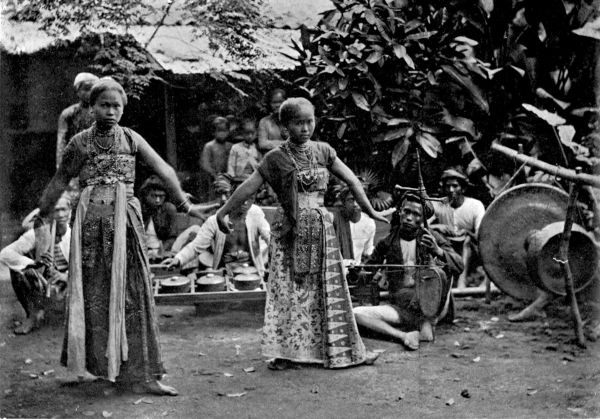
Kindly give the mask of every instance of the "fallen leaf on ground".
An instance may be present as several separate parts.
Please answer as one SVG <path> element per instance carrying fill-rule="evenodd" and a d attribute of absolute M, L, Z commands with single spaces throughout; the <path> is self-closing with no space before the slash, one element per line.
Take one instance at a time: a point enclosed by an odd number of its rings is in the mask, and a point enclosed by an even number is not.
<path fill-rule="evenodd" d="M 246 392 L 243 392 L 239 393 L 229 393 L 225 395 L 228 397 L 241 397 L 246 395 L 248 393 Z"/>
<path fill-rule="evenodd" d="M 534 389 L 527 391 L 527 395 L 530 396 L 531 396 L 537 393 L 539 391 L 537 390 Z"/>
<path fill-rule="evenodd" d="M 566 409 L 574 413 L 581 413 L 583 412 L 583 408 L 575 408 L 569 407 Z"/>
<path fill-rule="evenodd" d="M 482 357 L 477 357 L 472 360 L 474 363 L 480 362 L 481 358 Z"/>
<path fill-rule="evenodd" d="M 255 368 L 253 367 L 247 367 L 249 368 L 244 368 L 243 371 L 247 373 L 255 372 Z"/>
<path fill-rule="evenodd" d="M 452 406 L 455 402 L 453 398 L 451 398 L 447 400 L 446 403 L 447 406 Z"/>
<path fill-rule="evenodd" d="M 102 415 L 104 418 L 108 418 L 113 416 L 113 412 L 106 411 L 102 411 Z"/>

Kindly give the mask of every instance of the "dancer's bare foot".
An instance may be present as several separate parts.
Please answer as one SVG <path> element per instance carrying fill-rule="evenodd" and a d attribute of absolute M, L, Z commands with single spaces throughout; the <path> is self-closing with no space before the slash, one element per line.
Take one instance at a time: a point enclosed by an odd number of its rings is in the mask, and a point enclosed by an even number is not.
<path fill-rule="evenodd" d="M 133 393 L 140 394 L 152 394 L 162 396 L 176 396 L 179 394 L 175 388 L 162 384 L 159 380 L 154 380 L 149 382 L 132 384 L 131 389 Z"/>
<path fill-rule="evenodd" d="M 24 320 L 22 324 L 14 329 L 14 333 L 20 335 L 28 334 L 34 329 L 38 328 L 40 323 L 44 318 L 44 310 L 39 310 L 32 313 Z"/>
<path fill-rule="evenodd" d="M 432 342 L 434 339 L 434 328 L 431 322 L 426 320 L 422 323 L 419 337 L 420 341 L 425 342 Z"/>
<path fill-rule="evenodd" d="M 366 365 L 373 365 L 374 363 L 377 359 L 380 356 L 381 352 L 377 352 L 367 351 L 366 356 L 364 363 Z"/>
<path fill-rule="evenodd" d="M 412 350 L 417 350 L 419 347 L 419 339 L 420 333 L 417 331 L 413 331 L 411 332 L 407 332 L 402 340 L 402 342 L 407 349 Z"/>
<path fill-rule="evenodd" d="M 533 308 L 528 307 L 518 313 L 508 316 L 508 320 L 512 322 L 520 322 L 533 321 L 541 318 L 545 318 L 546 316 L 544 312 Z"/>

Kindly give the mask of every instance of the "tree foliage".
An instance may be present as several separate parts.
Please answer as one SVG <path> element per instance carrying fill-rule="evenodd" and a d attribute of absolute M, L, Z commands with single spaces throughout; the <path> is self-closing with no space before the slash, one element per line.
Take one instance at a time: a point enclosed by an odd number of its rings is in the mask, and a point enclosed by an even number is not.
<path fill-rule="evenodd" d="M 545 122 L 522 107 L 523 101 L 534 101 L 538 104 L 540 98 L 527 95 L 535 90 L 535 80 L 528 86 L 527 65 L 514 61 L 515 48 L 506 52 L 507 59 L 499 59 L 498 45 L 493 45 L 490 21 L 485 8 L 494 2 L 450 0 L 446 1 L 360 0 L 331 0 L 335 8 L 325 13 L 318 29 L 305 36 L 301 45 L 294 44 L 306 76 L 298 80 L 318 98 L 322 111 L 321 135 L 351 155 L 360 154 L 364 160 L 365 151 L 373 154 L 370 164 L 377 163 L 384 173 L 393 173 L 391 180 L 416 181 L 415 151 L 419 150 L 424 162 L 425 180 L 434 189 L 437 185 L 437 173 L 446 165 L 454 163 L 484 167 L 477 154 L 486 154 L 493 139 L 515 137 L 514 145 L 527 139 L 531 148 L 541 130 L 556 151 L 555 133 Z M 567 48 L 570 31 L 562 29 L 557 43 L 555 10 L 562 8 L 562 2 L 552 2 L 552 6 L 532 0 L 527 3 L 528 22 L 523 32 L 534 41 L 528 45 L 521 37 L 514 44 L 525 49 L 523 63 L 537 59 L 538 71 L 561 69 L 573 64 L 573 48 Z M 543 22 L 549 36 L 541 44 L 535 41 Z M 436 162 L 443 154 L 444 162 Z M 462 159 L 467 154 L 472 161 Z"/>

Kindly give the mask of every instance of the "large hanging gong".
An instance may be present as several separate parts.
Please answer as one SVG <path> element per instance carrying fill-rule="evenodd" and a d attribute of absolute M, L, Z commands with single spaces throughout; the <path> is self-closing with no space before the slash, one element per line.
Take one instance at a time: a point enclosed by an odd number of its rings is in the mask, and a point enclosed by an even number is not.
<path fill-rule="evenodd" d="M 496 198 L 488 208 L 482 220 L 479 231 L 479 248 L 484 268 L 489 277 L 502 291 L 515 298 L 523 300 L 533 300 L 537 295 L 538 288 L 529 274 L 527 264 L 526 240 L 533 230 L 540 230 L 552 223 L 565 220 L 568 197 L 567 193 L 558 188 L 544 184 L 531 183 L 516 186 L 506 191 Z"/>

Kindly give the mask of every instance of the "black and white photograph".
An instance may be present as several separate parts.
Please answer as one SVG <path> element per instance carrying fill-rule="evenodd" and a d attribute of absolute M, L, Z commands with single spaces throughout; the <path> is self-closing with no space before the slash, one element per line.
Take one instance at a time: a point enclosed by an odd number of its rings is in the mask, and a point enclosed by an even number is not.
<path fill-rule="evenodd" d="M 0 418 L 556 418 L 600 418 L 600 0 L 1 0 L 0 9 Z"/>

